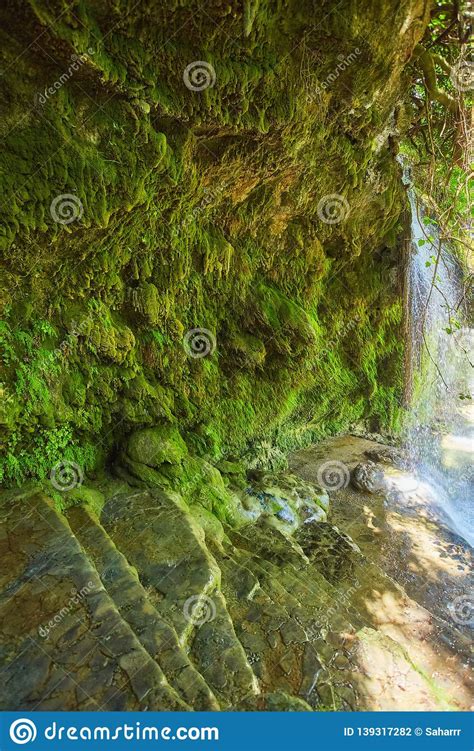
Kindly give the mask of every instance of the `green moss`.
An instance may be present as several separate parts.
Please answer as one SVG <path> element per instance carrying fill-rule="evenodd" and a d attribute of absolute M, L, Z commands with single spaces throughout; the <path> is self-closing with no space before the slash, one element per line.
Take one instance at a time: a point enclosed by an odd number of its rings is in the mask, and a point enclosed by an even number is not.
<path fill-rule="evenodd" d="M 91 469 L 105 459 L 99 447 L 85 441 L 80 445 L 74 440 L 72 427 L 65 425 L 58 428 L 36 431 L 27 445 L 25 446 L 20 435 L 12 433 L 4 449 L 0 464 L 0 482 L 21 484 L 30 477 L 44 480 L 49 478 L 54 467 L 64 462 L 71 462 L 77 465 L 84 471 Z"/>
<path fill-rule="evenodd" d="M 146 429 L 133 433 L 127 444 L 127 452 L 132 461 L 143 463 L 153 468 L 157 468 L 164 463 L 175 464 L 179 464 L 187 456 L 187 447 L 180 435 L 177 429 L 169 426 L 154 426 L 156 427 Z"/>
<path fill-rule="evenodd" d="M 178 426 L 193 451 L 210 460 L 268 445 L 286 449 L 346 428 L 361 419 L 388 427 L 397 423 L 402 353 L 398 286 L 391 276 L 403 253 L 399 229 L 405 198 L 390 145 L 380 140 L 397 96 L 408 42 L 394 31 L 402 29 L 406 13 L 397 9 L 390 31 L 384 23 L 385 2 L 375 4 L 370 15 L 351 5 L 341 25 L 340 13 L 331 10 L 315 23 L 312 5 L 293 1 L 284 12 L 268 0 L 246 3 L 239 9 L 213 2 L 207 10 L 218 23 L 209 23 L 179 2 L 157 4 L 152 15 L 139 5 L 124 17 L 117 4 L 107 6 L 108 28 L 93 3 L 81 2 L 73 15 L 60 0 L 30 0 L 21 25 L 2 8 L 4 72 L 1 96 L 5 145 L 0 161 L 3 266 L 0 299 L 6 301 L 1 339 L 3 353 L 1 434 L 4 481 L 22 482 L 28 476 L 44 476 L 53 457 L 70 450 L 87 468 L 98 467 L 133 430 L 167 422 Z M 199 93 L 184 86 L 183 69 L 197 58 L 215 66 L 216 84 Z M 206 327 L 217 339 L 214 353 L 202 359 L 189 357 L 182 343 L 187 330 Z M 345 196 L 351 212 L 338 224 L 325 224 L 318 212 L 319 200 L 334 193 Z M 81 209 L 73 223 L 60 224 L 50 212 L 54 199 L 68 193 Z M 30 45 L 37 22 L 48 25 L 52 59 L 40 64 Z M 69 68 L 71 54 L 87 53 L 82 65 L 40 104 L 34 100 Z M 316 88 L 355 46 L 361 56 L 315 97 Z M 239 40 L 239 54 L 227 55 L 228 34 Z M 360 316 L 361 324 L 348 330 L 346 325 Z"/>
<path fill-rule="evenodd" d="M 83 486 L 75 488 L 62 494 L 62 499 L 61 508 L 64 510 L 75 505 L 87 505 L 99 519 L 100 515 L 105 502 L 105 498 L 102 492 L 94 488 Z"/>

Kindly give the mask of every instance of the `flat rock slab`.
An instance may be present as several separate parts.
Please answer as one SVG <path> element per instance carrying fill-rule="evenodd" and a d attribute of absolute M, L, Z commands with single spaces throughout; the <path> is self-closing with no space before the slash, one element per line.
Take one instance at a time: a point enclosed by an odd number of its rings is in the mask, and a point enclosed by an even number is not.
<path fill-rule="evenodd" d="M 351 473 L 357 465 L 377 456 L 389 484 L 397 482 L 405 491 L 395 498 L 392 492 L 374 494 L 357 490 L 350 484 L 332 493 L 328 521 L 356 543 L 363 557 L 353 556 L 352 585 L 343 597 L 357 610 L 365 624 L 390 637 L 407 651 L 414 664 L 428 675 L 434 676 L 441 693 L 457 708 L 469 709 L 473 703 L 472 658 L 472 633 L 456 614 L 456 608 L 472 599 L 473 565 L 472 549 L 424 509 L 423 487 L 414 482 L 409 470 L 395 466 L 396 450 L 371 440 L 349 435 L 329 439 L 293 454 L 289 460 L 291 470 L 311 482 L 316 478 L 320 467 L 327 462 L 342 462 Z"/>

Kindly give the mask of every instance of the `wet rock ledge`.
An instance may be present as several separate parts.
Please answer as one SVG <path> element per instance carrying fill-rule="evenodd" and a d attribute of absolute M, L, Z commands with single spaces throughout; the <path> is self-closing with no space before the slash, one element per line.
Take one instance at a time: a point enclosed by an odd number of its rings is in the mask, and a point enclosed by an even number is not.
<path fill-rule="evenodd" d="M 2 493 L 0 606 L 3 679 L 0 691 L 0 708 L 14 710 L 287 710 L 294 711 L 376 709 L 422 709 L 465 708 L 464 694 L 446 680 L 433 677 L 426 651 L 420 653 L 418 640 L 432 628 L 445 635 L 450 628 L 411 600 L 394 580 L 364 556 L 353 540 L 328 521 L 329 494 L 292 473 L 246 472 L 240 463 L 226 460 L 217 467 L 191 454 L 177 429 L 160 426 L 133 433 L 118 456 L 112 473 L 61 493 L 32 486 Z M 410 610 L 418 636 L 404 641 L 375 617 L 370 605 L 377 594 L 398 611 Z"/>

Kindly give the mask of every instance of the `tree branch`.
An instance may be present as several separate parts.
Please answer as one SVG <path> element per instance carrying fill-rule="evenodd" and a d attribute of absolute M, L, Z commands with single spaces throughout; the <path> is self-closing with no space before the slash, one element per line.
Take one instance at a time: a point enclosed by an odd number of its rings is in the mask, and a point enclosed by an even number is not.
<path fill-rule="evenodd" d="M 458 108 L 456 100 L 443 90 L 439 88 L 435 67 L 435 63 L 439 65 L 448 75 L 451 73 L 451 67 L 440 55 L 434 54 L 424 48 L 421 44 L 417 44 L 414 51 L 415 59 L 419 63 L 423 73 L 427 91 L 431 99 L 438 102 L 451 112 L 456 112 Z"/>

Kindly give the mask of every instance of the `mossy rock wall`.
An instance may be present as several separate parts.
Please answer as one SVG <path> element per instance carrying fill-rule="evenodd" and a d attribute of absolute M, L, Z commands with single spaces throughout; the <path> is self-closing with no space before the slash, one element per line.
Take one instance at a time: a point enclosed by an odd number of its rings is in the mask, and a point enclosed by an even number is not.
<path fill-rule="evenodd" d="M 0 159 L 2 284 L 2 425 L 3 478 L 11 482 L 48 474 L 52 463 L 70 457 L 88 468 L 99 465 L 130 430 L 164 421 L 177 424 L 196 453 L 213 458 L 257 450 L 259 442 L 296 446 L 364 419 L 386 429 L 395 426 L 400 403 L 403 348 L 399 283 L 406 201 L 394 156 L 396 135 L 403 119 L 404 68 L 427 23 L 428 5 L 422 1 L 346 0 L 341 3 L 302 0 L 205 3 L 108 1 L 14 0 L 1 6 L 1 134 L 4 144 Z M 205 327 L 217 344 L 207 357 L 190 357 L 182 343 L 187 331 Z M 205 60 L 215 71 L 214 83 L 201 91 L 190 90 L 182 79 L 187 65 Z M 333 193 L 342 196 L 343 221 L 326 223 L 320 202 Z"/>

